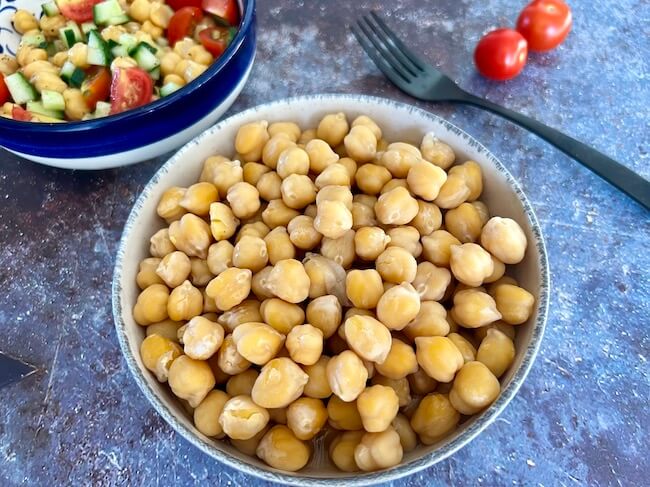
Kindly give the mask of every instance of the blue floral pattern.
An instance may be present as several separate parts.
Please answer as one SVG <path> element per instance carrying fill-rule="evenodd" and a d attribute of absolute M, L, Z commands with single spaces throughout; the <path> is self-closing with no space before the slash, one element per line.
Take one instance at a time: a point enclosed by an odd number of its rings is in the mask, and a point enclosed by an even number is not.
<path fill-rule="evenodd" d="M 15 30 L 11 22 L 11 18 L 18 7 L 17 2 L 21 8 L 32 11 L 38 10 L 40 4 L 38 1 L 22 0 L 0 0 L 0 54 L 6 53 L 14 56 L 17 50 L 20 38 L 19 34 Z"/>

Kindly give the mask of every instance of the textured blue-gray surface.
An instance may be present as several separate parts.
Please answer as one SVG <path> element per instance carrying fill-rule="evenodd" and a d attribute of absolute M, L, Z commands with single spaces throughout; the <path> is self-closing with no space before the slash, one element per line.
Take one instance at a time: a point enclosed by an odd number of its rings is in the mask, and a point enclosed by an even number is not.
<path fill-rule="evenodd" d="M 173 432 L 148 405 L 130 377 L 118 349 L 110 312 L 110 282 L 116 245 L 132 202 L 163 159 L 124 169 L 91 173 L 75 173 L 45 168 L 0 151 L 0 348 L 38 365 L 39 373 L 0 392 L 0 485 L 205 485 L 262 485 L 206 457 Z M 547 240 L 553 283 L 550 316 L 542 350 L 522 390 L 495 424 L 453 457 L 396 485 L 475 484 L 576 485 L 648 485 L 650 432 L 650 251 L 650 214 L 581 167 L 535 137 L 491 115 L 468 107 L 419 104 L 457 124 L 490 148 L 522 183 L 541 221 Z M 574 29 L 563 46 L 549 54 L 533 55 L 521 77 L 506 83 L 488 83 L 473 71 L 470 52 L 483 31 L 514 22 L 520 5 L 504 0 L 414 0 L 345 2 L 266 0 L 259 3 L 259 53 L 250 81 L 231 112 L 284 96 L 322 92 L 358 92 L 411 101 L 385 81 L 347 33 L 344 23 L 370 7 L 383 10 L 396 30 L 469 91 L 532 116 L 597 147 L 650 179 L 650 123 L 650 5 L 646 0 L 573 1 Z"/>

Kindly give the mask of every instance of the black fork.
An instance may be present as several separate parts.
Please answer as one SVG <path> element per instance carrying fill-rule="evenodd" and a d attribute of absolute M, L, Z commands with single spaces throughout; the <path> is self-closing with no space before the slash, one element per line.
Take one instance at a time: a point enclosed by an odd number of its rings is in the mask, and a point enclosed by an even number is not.
<path fill-rule="evenodd" d="M 533 119 L 500 106 L 462 90 L 455 82 L 413 52 L 395 35 L 374 11 L 362 17 L 352 27 L 352 31 L 359 43 L 378 68 L 400 89 L 413 97 L 427 101 L 441 101 L 463 103 L 487 110 L 503 117 L 534 133 L 589 169 L 614 186 L 634 199 L 647 209 L 650 209 L 650 183 L 639 175 L 607 156 L 589 146 Z"/>

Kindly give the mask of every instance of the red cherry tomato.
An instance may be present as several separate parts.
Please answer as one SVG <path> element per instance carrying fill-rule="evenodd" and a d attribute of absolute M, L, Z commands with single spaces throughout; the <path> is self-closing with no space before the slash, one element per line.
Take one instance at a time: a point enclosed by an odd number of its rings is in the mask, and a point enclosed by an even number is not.
<path fill-rule="evenodd" d="M 183 7 L 175 12 L 175 13 L 170 20 L 168 28 L 167 37 L 170 44 L 173 47 L 176 42 L 186 37 L 192 37 L 195 27 L 203 19 L 203 13 L 198 7 Z"/>
<path fill-rule="evenodd" d="M 227 21 L 229 25 L 236 26 L 239 22 L 239 11 L 235 0 L 202 0 L 202 8 L 207 12 L 217 16 Z"/>
<path fill-rule="evenodd" d="M 528 50 L 526 41 L 520 33 L 514 30 L 502 28 L 490 32 L 483 37 L 478 43 L 474 54 L 474 58 L 477 69 L 482 75 L 495 80 L 505 80 L 510 79 L 518 75 L 521 71 L 526 63 Z"/>
<path fill-rule="evenodd" d="M 8 89 L 4 81 L 4 77 L 0 74 L 0 105 L 3 104 L 9 100 L 10 96 L 9 90 Z"/>
<path fill-rule="evenodd" d="M 169 5 L 172 9 L 176 11 L 182 8 L 187 6 L 201 8 L 202 0 L 166 0 L 167 5 Z"/>
<path fill-rule="evenodd" d="M 572 26 L 572 14 L 568 5 L 563 0 L 534 0 L 523 9 L 518 18 L 516 28 L 528 42 L 528 46 L 531 51 L 546 51 L 554 48 L 561 44 L 567 36 Z"/>
<path fill-rule="evenodd" d="M 153 82 L 148 73 L 139 68 L 134 67 L 132 68 L 119 68 L 114 70 L 110 89 L 111 109 L 110 114 L 116 114 L 128 110 L 142 106 L 150 102 L 153 94 Z"/>
<path fill-rule="evenodd" d="M 31 113 L 28 111 L 17 105 L 14 105 L 12 109 L 12 117 L 14 120 L 23 121 L 27 121 L 27 122 L 31 121 L 32 117 Z"/>
<path fill-rule="evenodd" d="M 63 16 L 78 23 L 88 22 L 93 20 L 93 6 L 104 0 L 58 0 L 57 5 L 60 11 Z"/>
<path fill-rule="evenodd" d="M 104 67 L 95 67 L 89 71 L 86 78 L 83 82 L 81 88 L 82 93 L 87 105 L 91 110 L 95 110 L 97 102 L 106 100 L 109 98 L 111 85 L 111 75 L 109 70 Z"/>
<path fill-rule="evenodd" d="M 225 50 L 231 41 L 233 36 L 233 34 L 230 28 L 222 27 L 212 27 L 202 30 L 199 34 L 199 39 L 201 43 L 205 48 L 208 51 L 217 59 Z"/>

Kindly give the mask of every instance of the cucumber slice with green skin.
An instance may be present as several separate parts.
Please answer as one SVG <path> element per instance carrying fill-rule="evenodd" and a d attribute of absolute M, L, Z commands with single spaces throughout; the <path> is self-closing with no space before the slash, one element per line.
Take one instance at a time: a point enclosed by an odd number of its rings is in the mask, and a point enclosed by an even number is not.
<path fill-rule="evenodd" d="M 56 119 L 63 119 L 64 114 L 63 111 L 46 109 L 41 102 L 35 101 L 28 101 L 26 107 L 27 111 L 32 113 L 44 115 L 44 116 Z"/>
<path fill-rule="evenodd" d="M 21 73 L 17 72 L 4 78 L 5 83 L 10 93 L 14 103 L 21 105 L 26 103 L 29 101 L 35 101 L 38 97 L 38 93 L 35 89 Z"/>
<path fill-rule="evenodd" d="M 161 68 L 157 67 L 156 68 L 150 71 L 148 71 L 148 73 L 152 79 L 152 80 L 157 81 L 159 78 L 160 80 L 160 69 Z"/>
<path fill-rule="evenodd" d="M 99 101 L 98 100 L 94 114 L 94 118 L 98 118 L 108 116 L 110 113 L 111 108 L 111 104 L 107 102 Z"/>
<path fill-rule="evenodd" d="M 182 86 L 172 82 L 170 82 L 166 84 L 160 89 L 160 96 L 164 97 L 169 95 L 181 88 L 182 88 Z"/>
<path fill-rule="evenodd" d="M 42 48 L 46 48 L 48 44 L 43 33 L 39 32 L 40 33 L 34 34 L 24 35 L 21 40 L 21 43 Z"/>
<path fill-rule="evenodd" d="M 49 17 L 52 17 L 58 15 L 60 11 L 58 7 L 54 1 L 51 1 L 46 3 L 41 6 L 43 14 Z"/>
<path fill-rule="evenodd" d="M 118 39 L 119 44 L 125 47 L 128 53 L 138 44 L 137 38 L 131 34 L 125 33 L 120 35 Z"/>
<path fill-rule="evenodd" d="M 109 18 L 105 24 L 108 25 L 120 25 L 128 22 L 132 20 L 131 19 L 128 15 L 124 14 Z"/>
<path fill-rule="evenodd" d="M 79 42 L 83 42 L 84 38 L 82 33 L 77 24 L 73 22 L 70 22 L 65 26 L 59 29 L 60 38 L 64 43 L 67 48 L 71 48 L 75 43 Z"/>
<path fill-rule="evenodd" d="M 60 73 L 61 78 L 69 85 L 76 88 L 80 87 L 85 77 L 84 71 L 77 67 L 69 61 L 66 61 L 62 67 Z"/>
<path fill-rule="evenodd" d="M 97 30 L 98 28 L 96 24 L 92 22 L 88 22 L 81 24 L 81 29 L 83 33 L 87 35 L 91 30 Z"/>
<path fill-rule="evenodd" d="M 43 90 L 41 93 L 41 101 L 43 106 L 46 110 L 59 111 L 63 111 L 65 108 L 65 102 L 63 97 L 61 93 L 53 91 L 47 90 Z"/>
<path fill-rule="evenodd" d="M 122 45 L 118 45 L 111 49 L 111 52 L 114 57 L 126 57 L 128 56 L 128 52 L 126 48 Z"/>
<path fill-rule="evenodd" d="M 147 71 L 152 71 L 160 66 L 160 61 L 155 54 L 157 49 L 145 42 L 141 42 L 132 52 L 132 56 L 141 68 Z"/>
<path fill-rule="evenodd" d="M 99 25 L 108 25 L 109 19 L 117 18 L 125 15 L 125 13 L 117 0 L 107 0 L 93 6 L 93 18 L 95 23 Z"/>
<path fill-rule="evenodd" d="M 112 58 L 108 45 L 97 31 L 90 31 L 88 35 L 88 47 L 87 62 L 92 65 L 109 66 L 111 62 Z"/>

